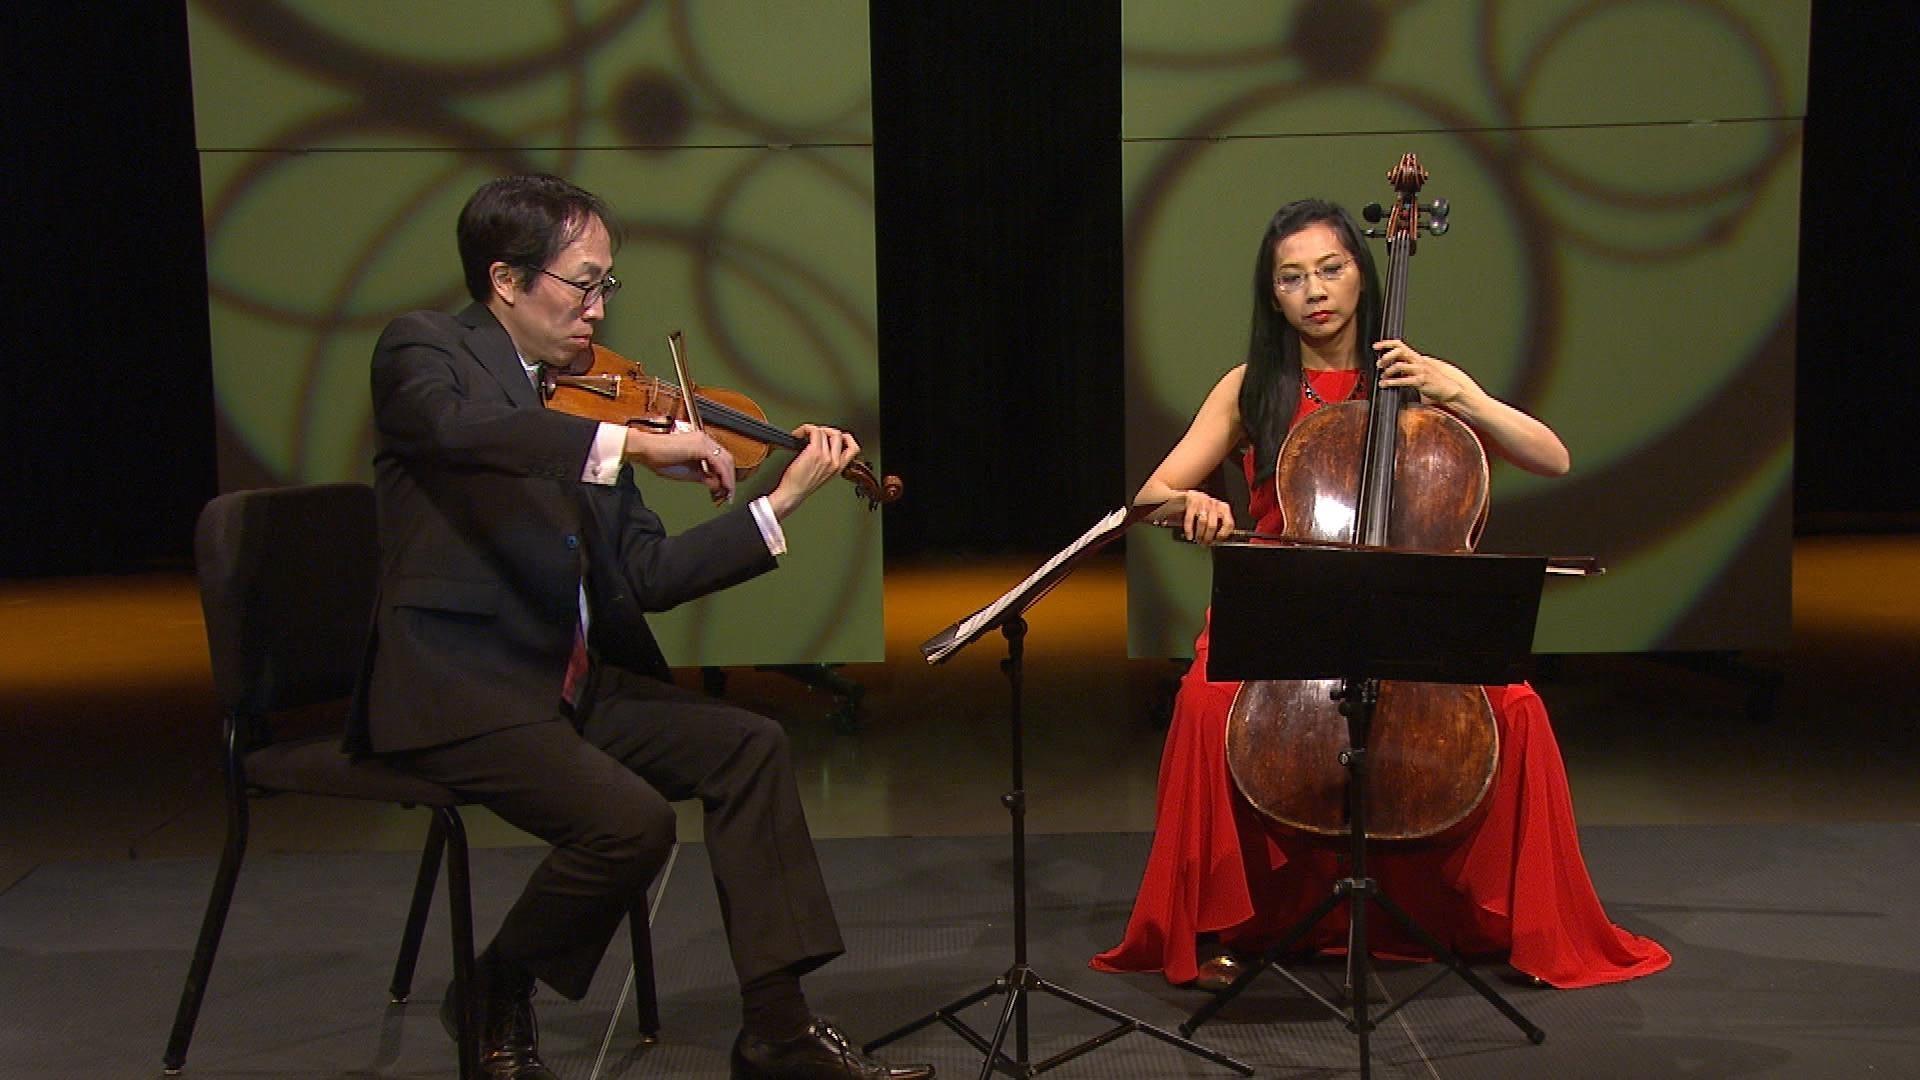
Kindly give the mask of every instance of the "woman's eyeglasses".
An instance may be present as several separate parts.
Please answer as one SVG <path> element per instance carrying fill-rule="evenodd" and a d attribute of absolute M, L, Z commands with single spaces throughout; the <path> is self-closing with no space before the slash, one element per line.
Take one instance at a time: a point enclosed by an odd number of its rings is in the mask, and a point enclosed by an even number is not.
<path fill-rule="evenodd" d="M 1297 292 L 1305 286 L 1309 275 L 1299 271 L 1287 270 L 1276 274 L 1273 279 L 1273 285 L 1279 293 L 1290 293 Z M 1350 258 L 1324 264 L 1310 272 L 1324 283 L 1331 283 L 1341 278 L 1353 263 Z"/>

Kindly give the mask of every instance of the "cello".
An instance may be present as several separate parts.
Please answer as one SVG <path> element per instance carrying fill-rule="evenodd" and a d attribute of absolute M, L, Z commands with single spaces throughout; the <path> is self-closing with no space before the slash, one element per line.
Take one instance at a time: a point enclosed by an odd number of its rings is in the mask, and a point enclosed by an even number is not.
<path fill-rule="evenodd" d="M 1294 426 L 1281 446 L 1274 475 L 1285 541 L 1446 552 L 1471 551 L 1487 518 L 1490 483 L 1487 455 L 1473 431 L 1450 411 L 1418 402 L 1417 392 L 1369 377 L 1369 398 L 1324 406 Z M 1439 838 L 1471 821 L 1492 785 L 1499 753 L 1497 724 L 1483 687 L 1388 680 L 1379 684 L 1367 750 L 1373 782 L 1363 811 L 1368 839 L 1414 841 Z M 1229 711 L 1225 744 L 1229 770 L 1242 795 L 1267 819 L 1313 838 L 1345 838 L 1350 824 L 1349 772 L 1342 762 L 1350 731 L 1336 696 L 1342 685 L 1337 679 L 1243 682 Z M 1416 198 L 1428 175 L 1408 153 L 1387 174 L 1397 196 L 1384 230 L 1388 251 L 1380 339 L 1403 337 L 1409 265 L 1421 229 L 1437 235 L 1447 229 L 1445 202 L 1421 205 Z"/>

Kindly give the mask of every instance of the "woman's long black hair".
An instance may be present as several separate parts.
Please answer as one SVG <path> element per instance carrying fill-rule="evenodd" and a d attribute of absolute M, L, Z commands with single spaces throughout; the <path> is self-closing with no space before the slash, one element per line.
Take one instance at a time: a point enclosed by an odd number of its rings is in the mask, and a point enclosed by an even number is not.
<path fill-rule="evenodd" d="M 1238 401 L 1242 427 L 1252 444 L 1257 463 L 1256 482 L 1269 477 L 1298 406 L 1302 376 L 1300 336 L 1275 302 L 1273 279 L 1277 243 L 1312 224 L 1330 224 L 1336 231 L 1364 277 L 1356 314 L 1355 361 L 1362 374 L 1362 387 L 1370 386 L 1374 370 L 1374 343 L 1378 340 L 1382 311 L 1381 289 L 1375 262 L 1355 220 L 1339 205 L 1320 199 L 1304 199 L 1282 206 L 1271 219 L 1260 242 L 1252 283 L 1253 311 L 1246 370 Z"/>

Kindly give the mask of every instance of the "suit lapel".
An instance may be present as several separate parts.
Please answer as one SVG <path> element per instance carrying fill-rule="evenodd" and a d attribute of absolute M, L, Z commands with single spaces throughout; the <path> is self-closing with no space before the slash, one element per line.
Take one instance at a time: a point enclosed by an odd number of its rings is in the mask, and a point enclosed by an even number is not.
<path fill-rule="evenodd" d="M 456 317 L 467 329 L 463 341 L 480 362 L 482 367 L 499 382 L 512 402 L 518 407 L 535 408 L 542 405 L 521 363 L 511 338 L 490 311 L 480 304 L 474 302 Z"/>

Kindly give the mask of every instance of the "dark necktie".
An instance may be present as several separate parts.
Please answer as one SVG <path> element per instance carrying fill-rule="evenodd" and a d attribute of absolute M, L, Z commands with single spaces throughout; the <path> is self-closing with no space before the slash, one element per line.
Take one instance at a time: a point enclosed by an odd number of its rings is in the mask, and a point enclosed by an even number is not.
<path fill-rule="evenodd" d="M 583 581 L 576 609 L 579 613 L 576 623 L 572 650 L 563 677 L 561 699 L 570 707 L 577 706 L 589 664 L 586 634 L 584 596 L 584 563 L 583 559 Z M 541 369 L 537 367 L 527 373 L 544 408 L 546 403 L 545 395 L 541 392 Z"/>

